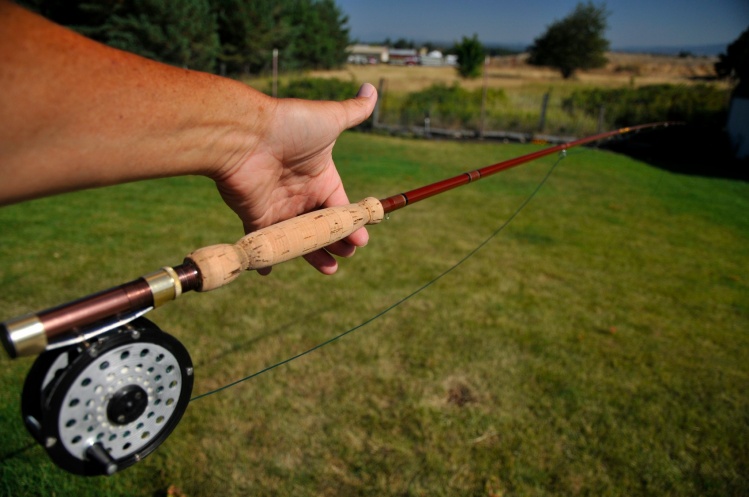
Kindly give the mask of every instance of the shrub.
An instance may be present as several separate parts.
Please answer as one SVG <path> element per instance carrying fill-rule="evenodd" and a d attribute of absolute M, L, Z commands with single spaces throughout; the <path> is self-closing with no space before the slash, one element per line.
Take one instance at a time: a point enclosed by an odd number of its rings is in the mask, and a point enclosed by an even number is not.
<path fill-rule="evenodd" d="M 330 100 L 339 101 L 351 98 L 355 96 L 358 90 L 358 86 L 353 81 L 345 81 L 335 78 L 330 79 L 326 78 L 302 78 L 290 81 L 285 85 L 279 85 L 278 92 L 278 96 L 282 98 L 298 98 L 312 100 Z"/>
<path fill-rule="evenodd" d="M 409 94 L 405 100 L 400 110 L 401 122 L 405 124 L 412 124 L 421 123 L 428 114 L 433 126 L 446 128 L 461 127 L 466 128 L 476 124 L 480 115 L 482 90 L 469 91 L 456 84 L 449 86 L 438 82 L 425 90 Z M 487 109 L 506 101 L 506 95 L 502 89 L 489 89 L 487 93 Z"/>
<path fill-rule="evenodd" d="M 474 34 L 473 38 L 463 37 L 461 43 L 457 43 L 453 49 L 458 56 L 458 65 L 457 70 L 461 77 L 470 79 L 474 79 L 480 76 L 482 72 L 482 66 L 484 62 L 484 48 L 478 39 L 477 35 Z"/>
<path fill-rule="evenodd" d="M 634 89 L 593 89 L 577 90 L 563 102 L 563 108 L 571 115 L 581 112 L 590 116 L 597 116 L 602 105 L 605 109 L 605 118 L 612 126 L 626 126 L 659 121 L 683 121 L 694 125 L 707 126 L 722 125 L 727 109 L 728 95 L 726 91 L 705 85 L 699 85 L 690 87 L 670 85 L 653 85 Z"/>

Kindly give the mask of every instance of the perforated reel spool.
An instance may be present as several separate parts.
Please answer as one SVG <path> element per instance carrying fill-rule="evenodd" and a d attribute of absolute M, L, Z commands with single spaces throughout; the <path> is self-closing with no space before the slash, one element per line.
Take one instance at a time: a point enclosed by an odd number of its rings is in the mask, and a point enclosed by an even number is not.
<path fill-rule="evenodd" d="M 177 425 L 188 405 L 193 384 L 193 368 L 189 354 L 179 341 L 162 331 L 152 322 L 142 317 L 104 335 L 87 346 L 79 345 L 44 353 L 36 360 L 25 381 L 22 400 L 22 413 L 25 425 L 58 466 L 72 473 L 83 475 L 110 475 L 140 461 L 158 447 Z"/>

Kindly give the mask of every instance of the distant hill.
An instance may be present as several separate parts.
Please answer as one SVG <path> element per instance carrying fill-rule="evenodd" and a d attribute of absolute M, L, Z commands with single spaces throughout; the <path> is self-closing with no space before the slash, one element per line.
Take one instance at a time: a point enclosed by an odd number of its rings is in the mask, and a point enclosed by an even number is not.
<path fill-rule="evenodd" d="M 620 46 L 611 48 L 615 52 L 652 54 L 676 56 L 682 53 L 687 53 L 696 56 L 704 56 L 713 57 L 725 52 L 729 42 L 722 44 L 683 45 L 681 46 L 659 46 L 655 45 L 651 46 L 646 45 L 638 46 Z M 488 48 L 501 48 L 516 52 L 524 52 L 533 43 L 493 43 L 489 42 L 484 44 Z"/>
<path fill-rule="evenodd" d="M 633 53 L 638 53 L 676 56 L 682 53 L 688 53 L 697 56 L 704 56 L 713 57 L 725 52 L 729 42 L 722 44 L 717 43 L 713 44 L 670 46 L 647 45 L 635 46 L 621 46 L 613 47 L 612 51 L 616 52 Z M 497 47 L 519 52 L 524 52 L 533 43 L 484 43 L 488 48 Z"/>
<path fill-rule="evenodd" d="M 725 53 L 728 43 L 723 44 L 688 45 L 680 46 L 640 46 L 614 47 L 613 51 L 617 52 L 640 53 L 663 55 L 678 55 L 681 53 L 688 53 L 697 56 L 716 56 L 722 53 Z"/>
<path fill-rule="evenodd" d="M 633 53 L 676 56 L 683 53 L 697 56 L 703 56 L 714 57 L 726 52 L 725 51 L 729 42 L 723 43 L 692 45 L 686 45 L 664 46 L 660 45 L 618 46 L 612 48 L 612 52 Z M 482 42 L 490 52 L 497 54 L 508 53 L 521 53 L 526 51 L 532 42 L 525 43 L 519 42 Z M 447 50 L 454 46 L 455 41 L 444 41 L 410 40 L 416 47 L 426 43 L 438 49 Z M 370 44 L 382 44 L 381 40 Z"/>

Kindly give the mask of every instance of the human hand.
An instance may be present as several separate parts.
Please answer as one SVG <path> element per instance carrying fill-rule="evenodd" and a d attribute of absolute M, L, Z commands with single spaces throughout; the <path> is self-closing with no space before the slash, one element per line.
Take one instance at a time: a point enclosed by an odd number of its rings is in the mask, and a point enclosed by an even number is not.
<path fill-rule="evenodd" d="M 371 84 L 363 84 L 355 98 L 340 102 L 328 102 L 287 99 L 274 100 L 269 119 L 255 145 L 234 165 L 216 177 L 217 186 L 224 200 L 239 216 L 247 233 L 317 208 L 350 204 L 332 158 L 333 145 L 341 132 L 362 122 L 372 113 L 377 99 L 376 91 Z M 333 274 L 337 269 L 337 262 L 333 256 L 350 257 L 356 248 L 366 245 L 368 238 L 366 230 L 362 228 L 341 241 L 304 256 L 310 264 L 324 274 Z M 268 268 L 258 272 L 265 274 L 271 272 Z"/>

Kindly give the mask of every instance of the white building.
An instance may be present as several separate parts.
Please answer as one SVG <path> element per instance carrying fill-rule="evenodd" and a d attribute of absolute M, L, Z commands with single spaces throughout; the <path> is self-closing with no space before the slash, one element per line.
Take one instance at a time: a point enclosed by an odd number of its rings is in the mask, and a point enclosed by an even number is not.
<path fill-rule="evenodd" d="M 388 47 L 384 46 L 358 44 L 347 47 L 348 57 L 348 62 L 356 64 L 366 64 L 389 63 L 389 52 Z"/>
<path fill-rule="evenodd" d="M 444 58 L 442 52 L 435 50 L 428 53 L 420 55 L 419 59 L 421 65 L 428 66 L 440 66 L 444 65 Z"/>

